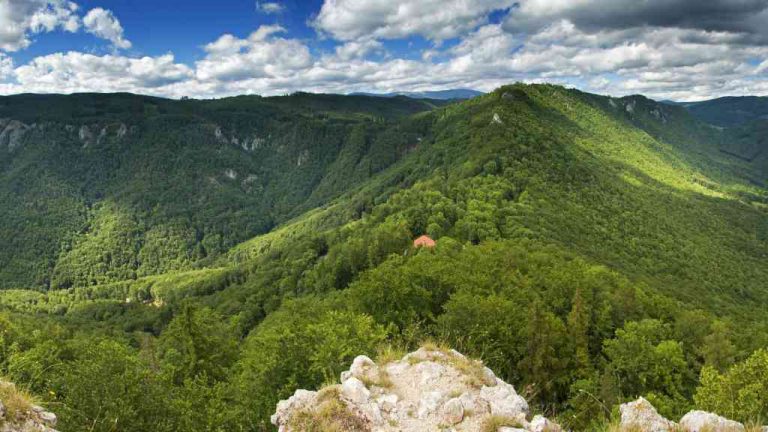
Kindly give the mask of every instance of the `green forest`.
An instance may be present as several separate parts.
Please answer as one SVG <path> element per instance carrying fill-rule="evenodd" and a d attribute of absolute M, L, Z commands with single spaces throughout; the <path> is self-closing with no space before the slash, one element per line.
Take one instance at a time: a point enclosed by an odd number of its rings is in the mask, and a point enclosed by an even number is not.
<path fill-rule="evenodd" d="M 768 419 L 768 167 L 764 123 L 748 119 L 725 128 L 681 105 L 662 104 L 640 96 L 609 98 L 551 85 L 513 84 L 464 102 L 308 94 L 177 101 L 125 94 L 54 96 L 24 95 L 0 98 L 0 117 L 19 121 L 19 134 L 0 134 L 0 375 L 32 393 L 59 417 L 59 429 L 69 432 L 273 431 L 269 418 L 278 402 L 296 391 L 334 382 L 358 354 L 380 357 L 409 351 L 434 340 L 482 361 L 530 401 L 533 409 L 576 431 L 600 431 L 617 416 L 617 405 L 643 395 L 665 416 L 677 418 L 692 408 L 705 409 L 747 423 Z M 413 240 L 425 234 L 437 241 L 435 248 L 413 248 Z M 700 109 L 711 117 L 715 108 Z"/>

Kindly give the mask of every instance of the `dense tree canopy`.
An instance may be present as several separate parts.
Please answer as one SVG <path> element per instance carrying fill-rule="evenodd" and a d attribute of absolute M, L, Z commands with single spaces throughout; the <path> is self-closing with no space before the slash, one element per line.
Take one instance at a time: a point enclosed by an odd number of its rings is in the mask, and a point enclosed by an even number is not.
<path fill-rule="evenodd" d="M 336 379 L 356 355 L 382 356 L 411 349 L 426 340 L 438 340 L 482 361 L 525 394 L 536 412 L 544 412 L 576 430 L 600 429 L 618 403 L 643 395 L 670 417 L 696 406 L 746 421 L 765 417 L 765 348 L 768 343 L 767 305 L 768 191 L 750 180 L 761 174 L 754 165 L 719 151 L 723 138 L 679 108 L 636 97 L 612 99 L 551 86 L 514 85 L 473 100 L 438 107 L 429 102 L 310 95 L 176 102 L 128 96 L 79 96 L 83 105 L 68 111 L 71 100 L 54 98 L 50 118 L 41 118 L 25 98 L 0 106 L 0 114 L 47 125 L 27 137 L 23 147 L 0 158 L 0 285 L 18 288 L 0 291 L 0 372 L 41 396 L 60 414 L 62 431 L 263 431 L 277 402 L 300 388 L 313 388 Z M 104 125 L 106 139 L 85 142 L 65 125 Z M 426 233 L 438 241 L 435 248 L 413 248 L 412 240 Z M 118 139 L 119 122 L 138 128 Z"/>

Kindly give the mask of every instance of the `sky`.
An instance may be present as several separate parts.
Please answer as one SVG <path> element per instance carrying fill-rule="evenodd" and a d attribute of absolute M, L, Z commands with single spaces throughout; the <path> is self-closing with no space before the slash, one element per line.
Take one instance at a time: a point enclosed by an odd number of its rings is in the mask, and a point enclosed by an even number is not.
<path fill-rule="evenodd" d="M 169 97 L 215 98 L 243 94 L 279 95 L 300 91 L 332 93 L 414 91 L 466 88 L 488 91 L 511 82 L 548 82 L 614 96 L 640 93 L 654 98 L 688 101 L 731 95 L 768 95 L 768 0 L 244 0 L 0 0 L 0 94 L 24 93 L 129 92 Z"/>

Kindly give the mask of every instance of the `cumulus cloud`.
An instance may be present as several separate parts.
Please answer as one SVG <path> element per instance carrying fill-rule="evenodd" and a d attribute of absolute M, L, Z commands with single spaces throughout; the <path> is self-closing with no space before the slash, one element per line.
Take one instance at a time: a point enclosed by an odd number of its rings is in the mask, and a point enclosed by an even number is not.
<path fill-rule="evenodd" d="M 278 14 L 284 11 L 285 7 L 281 4 L 277 2 L 256 2 L 257 10 L 263 13 L 268 14 Z"/>
<path fill-rule="evenodd" d="M 28 64 L 16 68 L 15 77 L 18 83 L 15 87 L 28 91 L 44 93 L 66 93 L 90 91 L 111 92 L 124 91 L 142 93 L 163 94 L 169 91 L 175 85 L 192 78 L 193 72 L 189 67 L 176 63 L 172 54 L 154 57 L 131 58 L 113 55 L 98 56 L 76 52 L 69 52 L 37 57 Z"/>
<path fill-rule="evenodd" d="M 335 38 L 346 41 L 361 38 L 372 38 L 391 39 L 419 35 L 432 40 L 441 40 L 456 37 L 486 22 L 490 12 L 511 7 L 515 0 L 423 0 L 419 1 L 403 0 L 326 0 L 313 24 L 318 29 L 329 34 Z"/>
<path fill-rule="evenodd" d="M 76 32 L 80 26 L 79 18 L 76 13 L 78 6 L 73 2 L 62 0 L 1 0 L 0 5 L 0 50 L 12 52 L 25 48 L 30 45 L 32 35 L 37 33 L 54 31 L 59 28 L 70 32 Z"/>
<path fill-rule="evenodd" d="M 132 46 L 131 42 L 124 38 L 124 30 L 118 19 L 114 15 L 111 11 L 100 8 L 94 8 L 87 13 L 83 20 L 86 32 L 93 34 L 98 37 L 111 41 L 116 48 L 127 49 Z"/>
<path fill-rule="evenodd" d="M 373 52 L 384 52 L 383 44 L 376 40 L 369 39 L 369 40 L 350 41 L 338 46 L 335 51 L 338 57 L 343 60 L 349 60 L 363 57 Z"/>
<path fill-rule="evenodd" d="M 14 64 L 12 58 L 0 52 L 0 81 L 4 80 L 12 74 L 14 69 Z"/>
<path fill-rule="evenodd" d="M 659 27 L 671 27 L 712 31 L 723 31 L 755 36 L 764 42 L 768 42 L 768 30 L 764 24 L 768 16 L 768 0 L 629 0 L 520 0 L 518 6 L 507 21 L 508 28 L 515 30 L 534 30 L 545 26 L 554 21 L 565 19 L 586 30 L 617 29 L 648 26 Z"/>
<path fill-rule="evenodd" d="M 231 35 L 225 35 L 205 47 L 208 57 L 196 63 L 196 74 L 199 79 L 205 81 L 217 80 L 227 82 L 257 78 L 276 78 L 290 76 L 295 71 L 310 67 L 312 59 L 308 48 L 298 40 L 278 38 L 274 36 L 285 31 L 282 27 L 274 25 L 260 27 L 246 39 L 239 39 Z"/>
<path fill-rule="evenodd" d="M 762 40 L 764 30 L 752 21 L 765 13 L 765 0 L 714 0 L 707 2 L 684 0 L 475 0 L 422 0 L 416 1 L 326 0 L 311 25 L 336 41 L 329 48 L 292 36 L 280 25 L 263 25 L 245 38 L 226 33 L 202 47 L 204 56 L 191 65 L 178 64 L 172 55 L 137 58 L 117 55 L 99 56 L 73 52 L 43 56 L 15 68 L 9 58 L 0 56 L 1 93 L 21 92 L 126 91 L 176 97 L 182 96 L 213 97 L 241 94 L 284 94 L 299 90 L 343 93 L 355 91 L 391 92 L 463 87 L 487 90 L 515 81 L 560 83 L 611 95 L 642 93 L 656 98 L 687 100 L 727 95 L 768 94 L 768 44 Z M 99 25 L 101 36 L 114 41 L 125 41 L 120 23 L 104 10 L 106 18 Z M 402 39 L 418 35 L 436 42 L 419 53 L 399 54 Z M 63 26 L 63 18 L 30 20 L 25 34 Z M 512 7 L 505 16 L 491 20 L 490 13 Z M 87 17 L 83 22 L 87 30 L 96 25 Z M 440 44 L 442 40 L 454 37 L 458 40 Z M 679 13 L 687 8 L 691 16 Z"/>

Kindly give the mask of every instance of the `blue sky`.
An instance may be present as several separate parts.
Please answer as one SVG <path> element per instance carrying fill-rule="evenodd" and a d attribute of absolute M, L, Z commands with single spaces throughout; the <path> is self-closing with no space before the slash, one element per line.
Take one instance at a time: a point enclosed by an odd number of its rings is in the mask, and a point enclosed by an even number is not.
<path fill-rule="evenodd" d="M 285 94 L 296 90 L 345 93 L 355 91 L 389 92 L 467 87 L 486 91 L 508 82 L 551 82 L 614 95 L 641 93 L 658 98 L 689 100 L 732 94 L 768 94 L 768 29 L 768 0 L 709 0 L 705 6 L 698 0 L 416 0 L 11 0 L 0 0 L 0 93 L 39 92 L 126 91 L 172 97 L 218 97 L 239 94 Z"/>
<path fill-rule="evenodd" d="M 86 10 L 101 7 L 112 11 L 123 27 L 126 38 L 132 42 L 133 48 L 127 52 L 133 55 L 162 55 L 172 50 L 178 60 L 190 64 L 204 55 L 203 46 L 226 32 L 245 37 L 261 25 L 278 23 L 298 37 L 312 39 L 316 32 L 307 26 L 307 20 L 319 10 L 322 1 L 316 0 L 299 1 L 293 0 L 282 1 L 281 5 L 286 9 L 280 13 L 267 14 L 260 10 L 255 1 L 230 0 L 204 1 L 197 0 L 85 0 L 77 2 L 81 9 Z M 13 57 L 19 60 L 29 60 L 37 56 L 71 50 L 106 54 L 112 52 L 111 44 L 107 41 L 83 32 L 71 33 L 64 31 L 36 34 L 35 41 L 28 49 L 15 53 Z"/>

